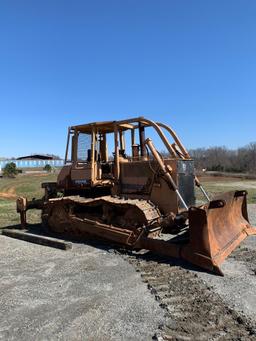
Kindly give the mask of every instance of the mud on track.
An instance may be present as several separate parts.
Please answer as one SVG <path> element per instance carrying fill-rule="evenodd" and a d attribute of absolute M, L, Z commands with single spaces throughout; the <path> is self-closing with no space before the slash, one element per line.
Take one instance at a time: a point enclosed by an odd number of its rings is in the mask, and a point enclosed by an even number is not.
<path fill-rule="evenodd" d="M 228 307 L 217 294 L 194 273 L 178 265 L 170 263 L 170 260 L 148 253 L 142 254 L 128 253 L 123 255 L 136 269 L 141 275 L 143 281 L 147 283 L 149 289 L 165 312 L 165 323 L 159 329 L 155 336 L 155 340 L 255 340 L 256 336 L 256 331 L 252 323 Z"/>

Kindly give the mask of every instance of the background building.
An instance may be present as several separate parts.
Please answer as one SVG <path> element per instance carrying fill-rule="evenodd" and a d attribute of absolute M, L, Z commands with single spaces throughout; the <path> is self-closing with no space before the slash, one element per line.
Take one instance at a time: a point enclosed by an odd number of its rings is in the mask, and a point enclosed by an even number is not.
<path fill-rule="evenodd" d="M 0 168 L 4 168 L 7 163 L 13 162 L 16 164 L 17 168 L 42 168 L 47 164 L 51 165 L 53 167 L 62 167 L 64 164 L 64 160 L 61 159 L 57 157 L 49 155 L 38 154 L 34 154 L 32 155 L 24 156 L 14 159 L 8 159 L 0 160 Z"/>

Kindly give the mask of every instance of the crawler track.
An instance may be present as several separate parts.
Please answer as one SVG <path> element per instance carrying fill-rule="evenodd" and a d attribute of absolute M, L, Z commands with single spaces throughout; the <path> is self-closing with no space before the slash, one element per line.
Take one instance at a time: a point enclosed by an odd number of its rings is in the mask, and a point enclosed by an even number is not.
<path fill-rule="evenodd" d="M 96 221 L 108 223 L 110 226 L 113 224 L 120 227 L 137 227 L 137 225 L 148 225 L 160 219 L 161 214 L 154 204 L 149 201 L 134 199 L 126 199 L 118 197 L 106 196 L 95 198 L 86 198 L 79 196 L 66 196 L 66 197 L 50 199 L 48 206 L 54 207 L 62 207 L 71 210 L 70 208 L 84 210 L 82 215 L 80 211 L 80 216 L 88 217 L 88 211 L 86 214 L 86 210 L 90 210 L 89 217 Z M 74 215 L 79 215 L 79 212 L 73 212 Z M 48 210 L 46 213 L 49 214 Z"/>
<path fill-rule="evenodd" d="M 196 274 L 177 265 L 169 263 L 170 261 L 148 253 L 142 255 L 133 253 L 122 254 L 136 269 L 141 275 L 143 281 L 147 283 L 148 288 L 165 311 L 165 324 L 160 327 L 154 338 L 158 340 L 256 340 L 255 329 L 250 325 L 248 321 L 226 306 L 218 295 L 211 290 Z"/>

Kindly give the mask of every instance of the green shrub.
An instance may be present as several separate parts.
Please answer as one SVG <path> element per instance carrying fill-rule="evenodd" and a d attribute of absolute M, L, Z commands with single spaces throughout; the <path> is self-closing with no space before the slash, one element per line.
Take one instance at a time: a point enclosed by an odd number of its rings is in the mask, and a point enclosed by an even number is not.
<path fill-rule="evenodd" d="M 8 177 L 16 177 L 14 176 L 18 174 L 18 169 L 16 168 L 16 164 L 13 162 L 9 162 L 11 163 L 7 163 L 3 169 L 3 176 Z"/>
<path fill-rule="evenodd" d="M 49 174 L 52 170 L 52 168 L 50 164 L 46 164 L 44 168 L 44 170 L 48 172 Z"/>

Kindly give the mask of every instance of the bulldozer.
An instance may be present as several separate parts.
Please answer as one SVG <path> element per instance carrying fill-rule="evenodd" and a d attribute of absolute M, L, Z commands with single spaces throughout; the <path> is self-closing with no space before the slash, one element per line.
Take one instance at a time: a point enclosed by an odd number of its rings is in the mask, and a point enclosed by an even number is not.
<path fill-rule="evenodd" d="M 136 250 L 146 249 L 168 257 L 180 258 L 208 271 L 223 275 L 220 266 L 227 256 L 248 236 L 256 233 L 256 229 L 249 224 L 246 199 L 247 192 L 243 190 L 227 192 L 211 198 L 195 175 L 194 161 L 174 131 L 170 126 L 141 117 L 117 121 L 97 122 L 69 127 L 68 132 L 64 166 L 60 171 L 56 182 L 41 183 L 45 193 L 43 198 L 30 201 L 23 197 L 17 198 L 17 211 L 20 215 L 22 228 L 26 227 L 26 212 L 30 209 L 42 209 L 42 225 L 58 235 L 68 235 L 80 238 L 100 238 Z M 196 205 L 195 192 L 197 186 L 205 199 L 200 205 Z M 153 140 L 158 141 L 156 147 Z"/>

